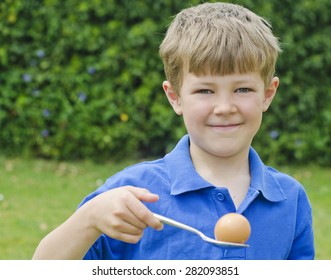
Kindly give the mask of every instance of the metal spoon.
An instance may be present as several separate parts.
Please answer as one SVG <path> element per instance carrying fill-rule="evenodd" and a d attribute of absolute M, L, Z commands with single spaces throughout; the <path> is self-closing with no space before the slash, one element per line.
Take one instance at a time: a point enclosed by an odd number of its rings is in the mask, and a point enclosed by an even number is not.
<path fill-rule="evenodd" d="M 224 247 L 248 247 L 249 245 L 247 244 L 239 243 L 225 242 L 216 240 L 207 236 L 198 230 L 194 228 L 174 220 L 155 213 L 152 214 L 163 223 L 166 224 L 177 227 L 178 228 L 189 231 L 198 235 L 205 241 L 213 244 L 214 245 Z"/>

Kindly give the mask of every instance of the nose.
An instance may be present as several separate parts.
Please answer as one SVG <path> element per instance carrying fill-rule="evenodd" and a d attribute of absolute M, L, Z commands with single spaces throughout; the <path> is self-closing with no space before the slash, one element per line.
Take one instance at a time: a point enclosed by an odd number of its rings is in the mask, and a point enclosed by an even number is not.
<path fill-rule="evenodd" d="M 218 94 L 217 98 L 215 98 L 214 111 L 215 114 L 218 115 L 224 115 L 236 112 L 237 109 L 236 108 L 233 98 L 230 94 L 225 94 Z"/>

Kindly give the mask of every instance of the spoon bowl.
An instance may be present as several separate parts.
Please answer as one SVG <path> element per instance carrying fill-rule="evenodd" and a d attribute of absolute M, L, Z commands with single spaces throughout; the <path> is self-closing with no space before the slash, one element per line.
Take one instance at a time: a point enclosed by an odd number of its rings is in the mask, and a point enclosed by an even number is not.
<path fill-rule="evenodd" d="M 194 233 L 200 236 L 203 240 L 216 246 L 225 247 L 237 247 L 235 248 L 249 247 L 249 244 L 219 241 L 215 239 L 209 237 L 204 234 L 200 231 L 194 228 L 187 225 L 174 220 L 155 213 L 152 214 L 163 223 L 166 224 Z"/>

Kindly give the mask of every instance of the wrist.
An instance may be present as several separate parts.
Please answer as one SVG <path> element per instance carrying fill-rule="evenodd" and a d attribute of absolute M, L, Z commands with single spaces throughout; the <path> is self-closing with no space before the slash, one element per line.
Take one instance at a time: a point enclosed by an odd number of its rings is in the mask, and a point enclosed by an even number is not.
<path fill-rule="evenodd" d="M 89 243 L 93 244 L 98 238 L 102 233 L 98 228 L 96 224 L 96 217 L 94 217 L 93 212 L 88 205 L 89 203 L 82 205 L 77 211 L 78 219 L 77 219 L 81 225 L 77 228 L 80 228 L 81 232 L 84 236 L 83 238 Z"/>

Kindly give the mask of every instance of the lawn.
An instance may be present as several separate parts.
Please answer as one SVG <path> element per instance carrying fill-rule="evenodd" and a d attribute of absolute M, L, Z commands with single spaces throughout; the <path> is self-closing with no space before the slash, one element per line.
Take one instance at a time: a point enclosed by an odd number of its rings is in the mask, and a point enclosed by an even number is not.
<path fill-rule="evenodd" d="M 98 164 L 90 162 L 81 162 L 75 163 L 38 160 L 7 159 L 0 156 L 0 259 L 30 259 L 39 241 L 51 230 L 63 221 L 73 212 L 80 201 L 98 186 L 107 178 L 124 167 L 132 163 L 128 160 L 116 163 Z M 331 259 L 331 225 L 330 221 L 331 211 L 331 168 L 324 168 L 313 166 L 307 167 L 279 167 L 279 169 L 292 175 L 304 184 L 312 204 L 314 213 L 314 223 L 316 242 L 316 259 Z"/>

